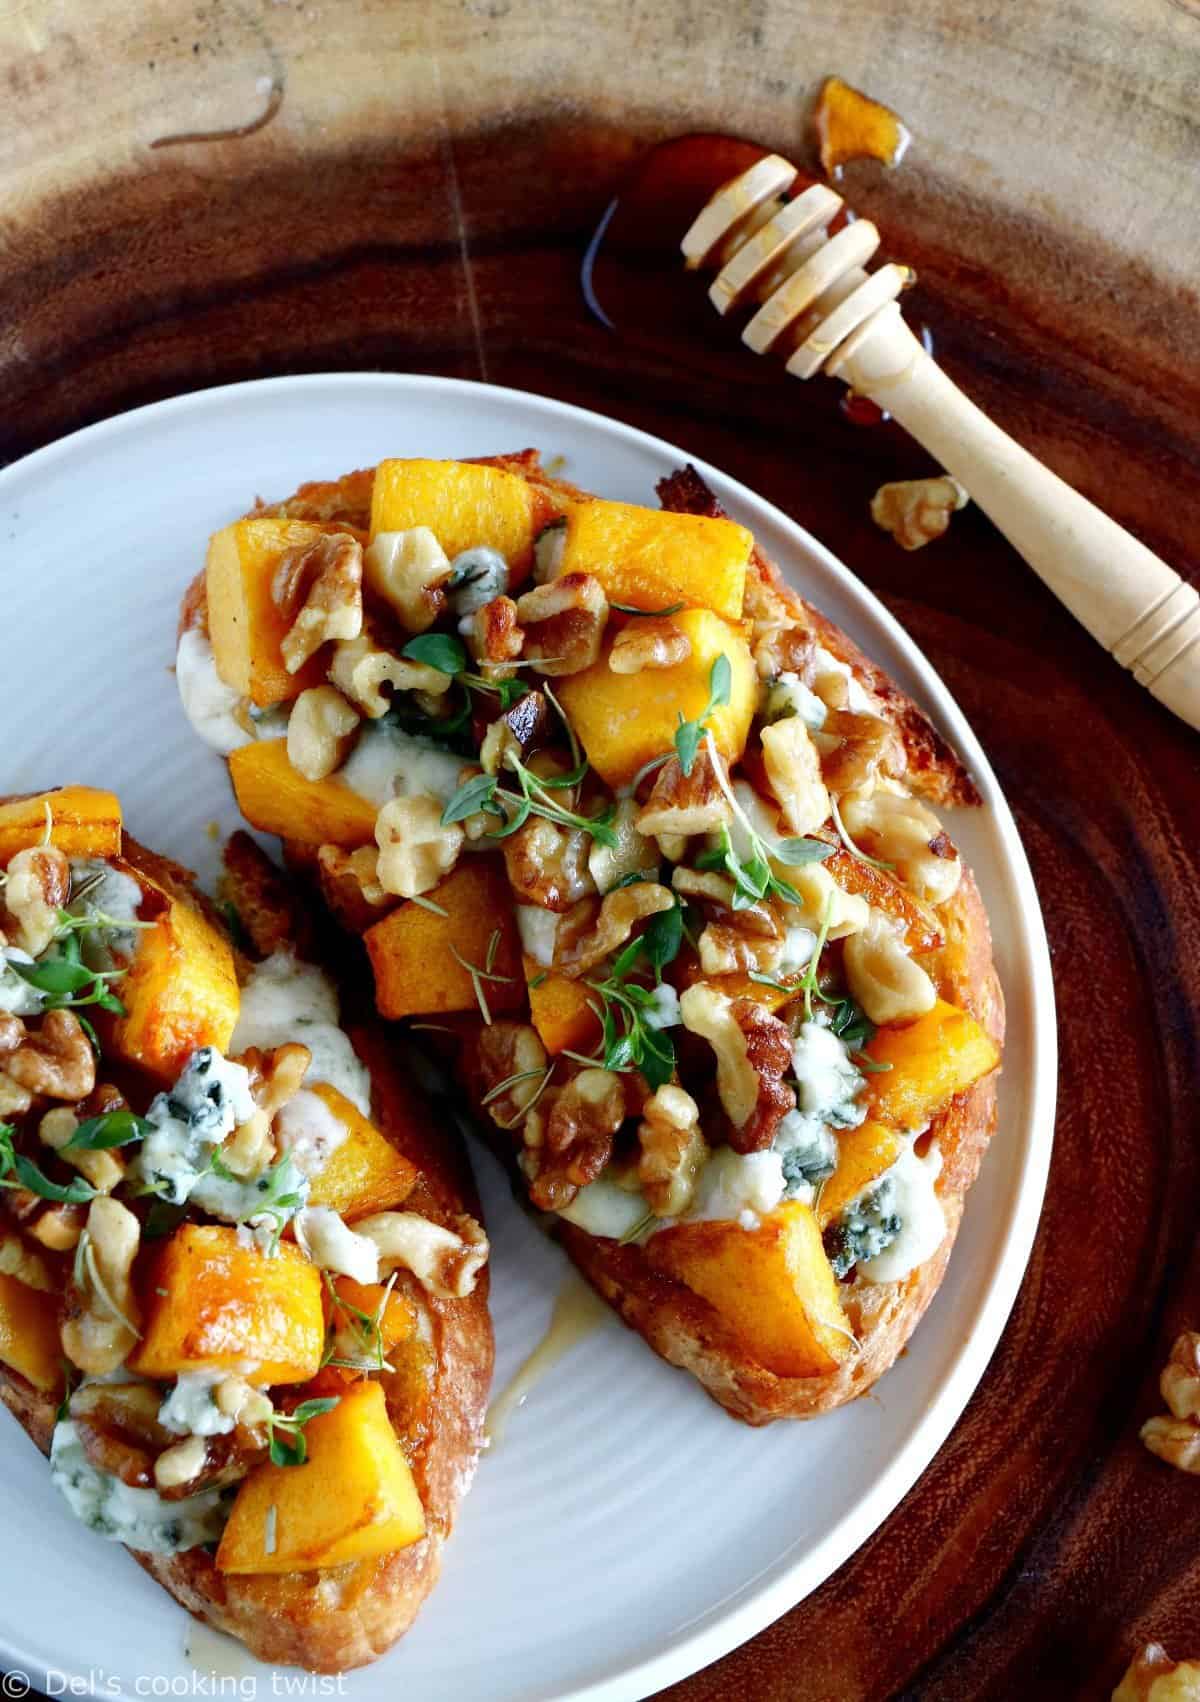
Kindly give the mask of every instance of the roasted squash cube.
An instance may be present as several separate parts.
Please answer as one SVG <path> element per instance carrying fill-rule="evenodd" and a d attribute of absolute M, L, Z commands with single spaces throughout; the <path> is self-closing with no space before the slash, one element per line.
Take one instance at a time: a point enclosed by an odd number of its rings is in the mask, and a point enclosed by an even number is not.
<path fill-rule="evenodd" d="M 291 624 L 272 596 L 273 579 L 282 557 L 291 550 L 304 549 L 329 532 L 351 530 L 344 526 L 277 518 L 243 519 L 212 535 L 206 561 L 206 590 L 209 631 L 220 679 L 262 708 L 292 700 L 303 690 L 323 682 L 328 659 L 320 650 L 295 673 L 288 673 L 280 648 Z"/>
<path fill-rule="evenodd" d="M 228 938 L 191 904 L 170 894 L 143 872 L 136 877 L 150 895 L 157 894 L 163 907 L 153 926 L 140 932 L 131 966 L 114 988 L 127 1012 L 122 1018 L 96 1012 L 97 1025 L 105 1044 L 119 1058 L 170 1084 L 175 1081 L 193 1050 L 208 1044 L 225 1051 L 236 1024 L 241 1003 L 232 951 Z"/>
<path fill-rule="evenodd" d="M 84 786 L 70 785 L 0 804 L 0 866 L 6 865 L 18 851 L 40 844 L 46 836 L 48 820 L 50 824 L 50 841 L 70 857 L 103 858 L 120 855 L 122 840 L 122 814 L 119 802 L 114 793 Z"/>
<path fill-rule="evenodd" d="M 229 756 L 230 773 L 240 811 L 254 827 L 287 840 L 316 847 L 331 843 L 351 850 L 373 842 L 377 807 L 335 776 L 311 782 L 294 769 L 288 759 L 285 739 L 258 741 L 235 749 Z"/>
<path fill-rule="evenodd" d="M 410 900 L 368 930 L 364 937 L 373 970 L 378 1011 L 387 1018 L 478 1009 L 476 982 L 465 964 L 487 973 L 479 982 L 490 1012 L 519 1010 L 525 1003 L 525 987 L 511 893 L 499 859 L 472 855 L 425 897 L 446 912 L 442 915 Z M 492 935 L 498 936 L 488 965 Z"/>
<path fill-rule="evenodd" d="M 314 1083 L 311 1088 L 347 1130 L 346 1136 L 311 1182 L 309 1205 L 331 1207 L 347 1220 L 373 1213 L 394 1209 L 406 1199 L 417 1179 L 417 1169 L 343 1094 L 327 1083 Z"/>
<path fill-rule="evenodd" d="M 837 1282 L 823 1248 L 820 1226 L 810 1207 L 798 1201 L 787 1202 L 762 1218 L 757 1229 L 745 1229 L 736 1221 L 703 1221 L 686 1223 L 658 1232 L 645 1245 L 650 1263 L 703 1297 L 740 1339 L 745 1352 L 768 1370 L 785 1377 L 815 1376 L 834 1370 L 854 1349 L 853 1335 L 839 1299 Z"/>
<path fill-rule="evenodd" d="M 536 518 L 541 509 L 532 487 L 520 476 L 495 467 L 464 462 L 421 459 L 385 460 L 377 467 L 372 505 L 372 536 L 380 532 L 398 532 L 421 526 L 432 530 L 449 559 L 470 548 L 482 546 L 494 549 L 518 570 L 531 558 Z"/>
<path fill-rule="evenodd" d="M 63 1380 L 63 1356 L 59 1328 L 59 1302 L 56 1295 L 27 1286 L 12 1275 L 0 1274 L 0 1363 L 15 1371 L 42 1393 L 54 1393 L 61 1388 Z"/>
<path fill-rule="evenodd" d="M 677 603 L 708 609 L 727 620 L 736 621 L 742 617 L 746 572 L 754 540 L 746 528 L 727 519 L 660 511 L 616 501 L 594 500 L 570 506 L 559 572 L 588 572 L 600 580 L 610 600 L 647 610 L 665 609 Z"/>
<path fill-rule="evenodd" d="M 839 1131 L 837 1135 L 838 1163 L 836 1171 L 821 1187 L 815 1207 L 818 1222 L 823 1229 L 841 1215 L 846 1206 L 896 1163 L 903 1148 L 903 1141 L 896 1131 L 888 1126 L 869 1118 L 856 1127 Z"/>
<path fill-rule="evenodd" d="M 585 983 L 543 968 L 526 955 L 523 966 L 527 980 L 532 1021 L 547 1052 L 553 1056 L 567 1049 L 587 1053 L 599 1039 L 601 1026 L 594 1007 L 596 996 Z"/>
<path fill-rule="evenodd" d="M 412 1473 L 390 1422 L 383 1390 L 376 1381 L 363 1381 L 343 1394 L 334 1408 L 311 1419 L 306 1426 L 307 1460 L 301 1468 L 262 1464 L 249 1474 L 239 1491 L 217 1553 L 216 1569 L 233 1574 L 272 1574 L 326 1568 L 399 1550 L 423 1537 L 426 1519 Z"/>
<path fill-rule="evenodd" d="M 902 1130 L 922 1129 L 952 1098 L 989 1073 L 1000 1061 L 1000 1048 L 982 1026 L 965 1011 L 940 999 L 930 1011 L 911 1023 L 880 1028 L 865 1051 L 875 1063 L 890 1066 L 869 1076 L 869 1092 L 873 1116 Z"/>
<path fill-rule="evenodd" d="M 711 669 L 719 656 L 727 657 L 731 667 L 730 702 L 712 710 L 705 720 L 719 749 L 730 762 L 741 756 L 758 700 L 758 678 L 743 632 L 707 609 L 684 610 L 673 619 L 691 642 L 691 656 L 671 667 L 635 675 L 615 673 L 609 668 L 607 653 L 588 669 L 557 682 L 561 701 L 594 768 L 610 786 L 627 783 L 645 763 L 671 752 L 679 720 L 690 721 L 702 716 L 709 701 Z"/>
<path fill-rule="evenodd" d="M 320 1272 L 294 1245 L 284 1241 L 273 1258 L 239 1241 L 236 1229 L 226 1226 L 186 1224 L 175 1231 L 148 1268 L 140 1297 L 145 1320 L 143 1335 L 127 1362 L 131 1370 L 148 1377 L 169 1379 L 188 1371 L 253 1369 L 244 1373 L 251 1381 L 266 1386 L 307 1381 L 318 1371 L 324 1348 L 325 1330 Z"/>

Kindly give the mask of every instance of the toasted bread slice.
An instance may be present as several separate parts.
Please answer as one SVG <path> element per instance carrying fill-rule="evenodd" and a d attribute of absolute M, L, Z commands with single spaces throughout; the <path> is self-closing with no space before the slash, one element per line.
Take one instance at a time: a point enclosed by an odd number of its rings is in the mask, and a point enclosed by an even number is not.
<path fill-rule="evenodd" d="M 430 1292 L 402 1271 L 399 1283 L 421 1325 L 410 1356 L 395 1365 L 387 1384 L 387 1410 L 423 1510 L 425 1534 L 405 1546 L 324 1569 L 245 1575 L 221 1569 L 208 1546 L 168 1554 L 132 1551 L 141 1565 L 194 1616 L 238 1638 L 262 1661 L 333 1673 L 368 1663 L 386 1651 L 409 1627 L 439 1575 L 441 1553 L 477 1465 L 492 1369 L 493 1348 L 485 1267 L 471 1289 L 457 1298 Z M 470 1171 L 450 1117 L 436 1117 L 378 1023 L 368 1020 L 347 1025 L 355 1055 L 370 1072 L 370 1113 L 375 1130 L 410 1163 L 414 1178 L 403 1209 L 454 1232 L 480 1211 Z M 244 930 L 236 955 L 242 980 L 260 957 L 314 943 L 305 903 L 244 834 L 229 848 L 226 887 Z M 43 1453 L 50 1450 L 61 1392 L 37 1387 L 11 1365 L 0 1364 L 0 1397 Z M 124 836 L 121 864 L 212 923 L 223 919 L 186 870 Z M 5 1190 L 0 1225 L 30 1248 L 38 1247 L 30 1232 L 42 1202 L 25 1192 Z M 117 1067 L 130 1104 L 140 1112 L 155 1088 L 134 1069 Z M 39 1255 L 59 1265 L 66 1282 L 71 1253 Z M 99 1541 L 81 1530 L 79 1541 Z"/>
<path fill-rule="evenodd" d="M 899 1355 L 944 1276 L 969 1190 L 995 1125 L 995 1074 L 1004 1032 L 1003 999 L 993 964 L 988 919 L 973 876 L 965 867 L 957 890 L 931 913 L 917 905 L 910 947 L 941 1001 L 972 1019 L 980 1038 L 977 1075 L 932 1111 L 925 1129 L 907 1134 L 914 1156 L 936 1148 L 942 1163 L 934 1186 L 945 1227 L 940 1242 L 901 1278 L 871 1281 L 855 1266 L 836 1285 L 841 1317 L 832 1328 L 853 1342 L 849 1351 L 828 1354 L 829 1365 L 798 1376 L 771 1369 L 733 1309 L 714 1305 L 697 1286 L 689 1286 L 643 1238 L 626 1243 L 557 1218 L 556 1231 L 570 1256 L 609 1303 L 662 1357 L 690 1371 L 728 1412 L 750 1424 L 820 1413 L 865 1392 Z M 977 806 L 980 797 L 968 770 L 921 709 L 827 617 L 797 594 L 755 543 L 746 562 L 742 630 L 769 643 L 775 628 L 791 634 L 796 659 L 822 651 L 846 672 L 867 714 L 887 724 L 903 756 L 883 773 L 913 796 L 938 805 Z M 371 476 L 361 472 L 327 485 L 310 485 L 264 513 L 360 528 L 369 520 Z M 365 902 L 361 884 L 335 878 L 314 844 L 284 840 L 288 858 L 320 880 L 321 893 L 341 926 L 363 934 L 398 902 L 385 893 Z M 479 1063 L 479 1024 L 462 1013 L 448 1019 L 463 1039 L 463 1074 L 490 1142 L 524 1183 L 518 1140 L 491 1121 L 488 1090 L 496 1085 Z M 660 501 L 668 511 L 721 521 L 723 510 L 694 468 L 686 467 L 659 483 Z M 489 464 L 520 475 L 566 509 L 589 495 L 546 474 L 533 451 L 490 458 Z M 203 575 L 185 598 L 181 627 L 204 625 Z M 945 829 L 937 833 L 938 855 L 961 862 Z M 789 659 L 786 644 L 772 674 L 804 665 Z M 562 1045 L 589 1050 L 597 1035 L 586 1041 L 568 1037 Z M 876 902 L 861 863 L 856 868 L 872 905 Z M 579 1034 L 588 1031 L 587 1015 L 575 1010 Z M 647 696 L 652 699 L 655 676 L 646 674 Z"/>

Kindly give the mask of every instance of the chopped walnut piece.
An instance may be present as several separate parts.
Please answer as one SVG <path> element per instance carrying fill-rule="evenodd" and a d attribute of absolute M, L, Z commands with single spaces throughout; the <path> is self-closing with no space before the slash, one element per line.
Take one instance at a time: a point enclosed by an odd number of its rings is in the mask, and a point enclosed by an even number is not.
<path fill-rule="evenodd" d="M 409 1269 L 431 1296 L 442 1299 L 462 1298 L 473 1292 L 489 1253 L 489 1242 L 479 1223 L 466 1212 L 453 1217 L 453 1228 L 446 1227 L 414 1212 L 385 1212 L 355 1221 L 354 1231 L 373 1241 L 379 1252 L 381 1277 L 398 1268 Z"/>
<path fill-rule="evenodd" d="M 609 612 L 608 601 L 600 581 L 588 573 L 568 573 L 524 593 L 516 604 L 516 617 L 525 631 L 523 660 L 545 676 L 556 677 L 579 673 L 597 660 Z"/>
<path fill-rule="evenodd" d="M 85 1383 L 72 1394 L 69 1414 L 88 1460 L 97 1469 L 134 1488 L 149 1487 L 154 1481 L 154 1457 L 173 1440 L 158 1418 L 163 1391 L 147 1381 Z"/>
<path fill-rule="evenodd" d="M 923 902 L 939 906 L 956 893 L 962 878 L 962 863 L 934 813 L 917 798 L 878 788 L 868 796 L 858 793 L 848 794 L 841 802 L 840 811 L 844 828 L 861 849 L 891 865 L 897 878 Z"/>
<path fill-rule="evenodd" d="M 702 931 L 697 942 L 701 969 L 709 977 L 729 974 L 774 973 L 783 955 L 784 942 L 777 934 L 770 938 L 752 935 L 737 926 L 745 912 L 731 912 L 728 922 L 710 922 Z"/>
<path fill-rule="evenodd" d="M 732 1015 L 745 1037 L 747 1058 L 758 1079 L 758 1091 L 755 1107 L 746 1122 L 729 1132 L 729 1143 L 737 1152 L 764 1151 L 771 1146 L 778 1123 L 797 1105 L 794 1091 L 783 1079 L 792 1069 L 791 1037 L 787 1025 L 753 998 L 739 998 L 733 1001 Z"/>
<path fill-rule="evenodd" d="M 51 1274 L 50 1267 L 39 1251 L 27 1245 L 20 1234 L 0 1228 L 0 1275 L 10 1277 L 39 1292 L 54 1292 L 58 1286 Z"/>
<path fill-rule="evenodd" d="M 587 866 L 592 840 L 584 830 L 561 827 L 538 817 L 530 817 L 522 826 L 501 842 L 509 883 L 518 902 L 562 913 L 596 889 Z"/>
<path fill-rule="evenodd" d="M 894 726 L 882 717 L 843 710 L 830 710 L 820 730 L 821 774 L 826 786 L 836 796 L 851 792 L 870 793 L 880 772 L 897 777 L 905 772 L 907 759 L 903 742 Z"/>
<path fill-rule="evenodd" d="M 1188 1331 L 1177 1337 L 1160 1380 L 1161 1394 L 1174 1417 L 1181 1420 L 1190 1420 L 1200 1424 L 1200 1333 Z"/>
<path fill-rule="evenodd" d="M 546 1052 L 537 1031 L 530 1025 L 506 1020 L 496 1020 L 482 1028 L 477 1041 L 477 1055 L 483 1090 L 482 1096 L 491 1119 L 500 1127 L 513 1130 L 521 1120 L 538 1094 L 548 1063 Z"/>
<path fill-rule="evenodd" d="M 799 836 L 814 835 L 829 817 L 831 808 L 829 793 L 822 779 L 820 759 L 808 729 L 800 717 L 794 715 L 764 726 L 761 733 L 761 747 L 768 780 L 792 833 Z"/>
<path fill-rule="evenodd" d="M 55 1009 L 46 1013 L 38 1030 L 28 1034 L 20 1046 L 5 1060 L 5 1073 L 21 1088 L 32 1094 L 74 1103 L 91 1093 L 95 1086 L 95 1056 L 91 1045 L 75 1014 L 71 1010 Z"/>
<path fill-rule="evenodd" d="M 378 719 L 390 710 L 395 692 L 419 691 L 439 699 L 453 685 L 453 676 L 429 665 L 401 657 L 385 646 L 368 619 L 357 638 L 340 641 L 335 645 L 328 671 L 330 681 L 369 718 Z"/>
<path fill-rule="evenodd" d="M 58 847 L 48 845 L 27 848 L 16 853 L 9 861 L 0 898 L 3 902 L 5 929 L 13 944 L 35 958 L 45 951 L 55 937 L 59 926 L 58 910 L 68 902 L 71 878 L 69 860 Z"/>
<path fill-rule="evenodd" d="M 352 932 L 364 932 L 393 902 L 393 897 L 384 890 L 378 879 L 378 847 L 364 846 L 352 852 L 333 844 L 320 846 L 317 861 L 317 875 L 324 901 L 340 925 Z"/>
<path fill-rule="evenodd" d="M 61 1333 L 63 1348 L 70 1361 L 85 1373 L 100 1375 L 112 1371 L 123 1362 L 137 1338 L 139 1311 L 130 1276 L 140 1242 L 140 1226 L 137 1218 L 123 1204 L 106 1195 L 91 1201 L 85 1228 L 86 1243 L 79 1284 L 73 1280 L 68 1291 L 66 1316 Z"/>
<path fill-rule="evenodd" d="M 455 866 L 466 836 L 458 823 L 443 825 L 441 804 L 430 796 L 417 796 L 393 799 L 383 806 L 377 817 L 375 832 L 379 848 L 378 879 L 385 891 L 409 899 L 429 891 Z"/>
<path fill-rule="evenodd" d="M 1200 1425 L 1188 1420 L 1180 1420 L 1163 1415 L 1150 1418 L 1144 1423 L 1140 1432 L 1140 1438 L 1147 1449 L 1166 1463 L 1190 1475 L 1200 1475 Z"/>
<path fill-rule="evenodd" d="M 464 634 L 469 649 L 485 678 L 496 679 L 512 676 L 516 662 L 521 655 L 525 632 L 518 623 L 517 604 L 510 598 L 501 594 L 470 615 Z"/>
<path fill-rule="evenodd" d="M 710 1042 L 717 1056 L 717 1093 L 729 1121 L 728 1144 L 741 1153 L 768 1149 L 783 1115 L 795 1108 L 795 1094 L 783 1079 L 792 1066 L 790 1036 L 786 1025 L 755 1000 L 747 998 L 732 999 L 702 981 L 685 990 L 679 1003 L 684 1026 Z"/>
<path fill-rule="evenodd" d="M 643 671 L 667 669 L 687 660 L 692 652 L 691 640 L 683 630 L 668 617 L 634 620 L 617 634 L 609 651 L 608 666 L 613 673 L 633 676 Z"/>
<path fill-rule="evenodd" d="M 871 503 L 871 516 L 877 526 L 890 533 L 901 548 L 912 552 L 946 533 L 953 514 L 964 507 L 969 499 L 966 490 L 951 476 L 942 476 L 883 484 L 876 492 Z"/>
<path fill-rule="evenodd" d="M 718 1096 L 732 1126 L 740 1127 L 750 1119 L 757 1103 L 758 1082 L 748 1057 L 746 1037 L 733 1014 L 733 1003 L 726 994 L 700 981 L 685 990 L 680 996 L 680 1008 L 683 1027 L 709 1042 L 716 1054 Z"/>
<path fill-rule="evenodd" d="M 699 749 L 690 775 L 684 775 L 678 759 L 674 754 L 658 771 L 650 794 L 637 819 L 638 830 L 645 836 L 673 835 L 690 836 L 713 831 L 728 823 L 731 818 L 730 806 L 714 772 L 709 751 L 706 744 Z"/>
<path fill-rule="evenodd" d="M 392 611 L 408 632 L 417 633 L 427 631 L 446 608 L 446 585 L 451 575 L 451 564 L 433 532 L 428 527 L 420 526 L 405 531 L 376 533 L 363 558 L 364 581 L 369 591 Z"/>
<path fill-rule="evenodd" d="M 679 1216 L 688 1208 L 709 1149 L 700 1130 L 698 1106 L 688 1093 L 675 1084 L 666 1083 L 645 1102 L 638 1130 L 640 1153 L 637 1171 L 639 1185 L 652 1211 L 660 1218 Z"/>
<path fill-rule="evenodd" d="M 534 1205 L 545 1211 L 560 1211 L 575 1198 L 580 1188 L 600 1176 L 612 1154 L 614 1136 L 625 1119 L 625 1091 L 620 1075 L 600 1068 L 585 1068 L 562 1088 L 547 1095 L 528 1113 L 525 1124 L 526 1162 L 524 1167 L 530 1179 L 529 1195 Z"/>
<path fill-rule="evenodd" d="M 625 943 L 638 923 L 657 913 L 673 908 L 676 899 L 671 891 L 655 882 L 640 882 L 609 892 L 602 901 L 593 926 L 581 936 L 572 938 L 570 929 L 561 929 L 556 942 L 555 968 L 572 977 L 582 976 Z"/>
<path fill-rule="evenodd" d="M 867 927 L 847 938 L 844 949 L 844 967 L 850 992 L 872 1023 L 879 1025 L 912 1021 L 932 1009 L 937 1001 L 936 989 L 927 972 L 913 960 L 898 928 L 884 912 L 871 907 Z"/>
<path fill-rule="evenodd" d="M 293 702 L 287 725 L 286 746 L 289 763 L 303 777 L 314 782 L 327 778 L 344 762 L 360 724 L 359 712 L 332 686 L 327 685 L 303 690 Z"/>
<path fill-rule="evenodd" d="M 361 632 L 363 614 L 362 593 L 363 558 L 361 544 L 348 534 L 334 533 L 325 535 L 305 547 L 284 552 L 272 581 L 272 599 L 291 624 L 280 646 L 287 672 L 295 674 L 326 641 L 353 639 Z"/>
<path fill-rule="evenodd" d="M 21 1115 L 28 1111 L 32 1104 L 32 1095 L 28 1089 L 18 1084 L 6 1071 L 0 1070 L 0 1119 Z"/>

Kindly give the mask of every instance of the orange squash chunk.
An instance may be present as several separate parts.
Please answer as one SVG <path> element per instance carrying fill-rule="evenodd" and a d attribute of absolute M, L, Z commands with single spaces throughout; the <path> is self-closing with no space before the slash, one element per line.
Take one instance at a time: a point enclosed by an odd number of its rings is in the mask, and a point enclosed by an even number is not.
<path fill-rule="evenodd" d="M 378 807 L 335 777 L 310 782 L 289 764 L 285 739 L 259 741 L 239 747 L 228 756 L 230 774 L 240 810 L 247 820 L 261 831 L 316 848 L 323 844 L 335 844 L 351 850 L 373 842 Z"/>
<path fill-rule="evenodd" d="M 994 1040 L 969 1013 L 940 999 L 933 1009 L 910 1024 L 880 1027 L 865 1051 L 874 1062 L 891 1066 L 869 1076 L 869 1094 L 873 1116 L 902 1130 L 920 1129 L 954 1097 L 996 1068 L 1001 1054 Z"/>
<path fill-rule="evenodd" d="M 759 682 L 744 632 L 705 608 L 692 608 L 672 618 L 691 643 L 691 655 L 670 667 L 636 675 L 617 674 L 610 669 L 607 652 L 591 667 L 558 681 L 558 695 L 592 765 L 608 784 L 618 787 L 631 779 L 644 764 L 661 755 L 671 754 L 679 718 L 689 721 L 701 717 L 709 700 L 712 665 L 724 654 L 731 666 L 730 702 L 712 709 L 705 721 L 717 746 L 731 763 L 741 756 L 758 702 Z"/>
<path fill-rule="evenodd" d="M 481 986 L 491 1012 L 521 1010 L 525 1002 L 525 985 L 511 893 L 501 863 L 487 856 L 469 856 L 426 897 L 447 913 L 443 915 L 409 900 L 369 929 L 364 936 L 374 975 L 378 1011 L 387 1018 L 472 1010 L 479 1007 L 472 977 L 464 963 L 485 969 L 492 935 L 499 933 L 489 973 L 502 979 L 485 979 Z"/>
<path fill-rule="evenodd" d="M 53 1294 L 33 1289 L 12 1276 L 0 1273 L 0 1363 L 15 1371 L 42 1393 L 54 1393 L 60 1389 L 63 1379 L 63 1357 L 59 1329 L 59 1299 Z"/>
<path fill-rule="evenodd" d="M 6 865 L 18 851 L 40 844 L 46 836 L 48 817 L 51 824 L 50 841 L 70 857 L 105 858 L 120 855 L 122 839 L 122 811 L 116 795 L 108 791 L 77 785 L 70 785 L 0 804 L 0 865 Z"/>
<path fill-rule="evenodd" d="M 754 540 L 747 528 L 727 519 L 667 512 L 619 502 L 598 499 L 570 506 L 560 572 L 588 572 L 600 580 L 610 600 L 653 612 L 677 604 L 708 609 L 731 622 L 742 617 L 746 572 Z"/>
<path fill-rule="evenodd" d="M 662 1230 L 645 1244 L 650 1265 L 677 1279 L 708 1302 L 739 1339 L 746 1353 L 767 1369 L 787 1378 L 821 1375 L 835 1369 L 853 1350 L 853 1336 L 839 1300 L 838 1284 L 823 1248 L 820 1225 L 808 1205 L 790 1200 L 762 1218 L 758 1228 L 747 1230 L 734 1221 L 693 1222 Z"/>
<path fill-rule="evenodd" d="M 837 1218 L 849 1203 L 867 1188 L 897 1161 L 903 1148 L 903 1141 L 895 1130 L 872 1119 L 867 1119 L 857 1127 L 839 1131 L 837 1135 L 838 1163 L 836 1171 L 822 1185 L 814 1208 L 822 1230 Z"/>
<path fill-rule="evenodd" d="M 307 1459 L 303 1467 L 284 1467 L 266 1463 L 253 1469 L 240 1488 L 216 1556 L 217 1570 L 236 1574 L 274 1574 L 331 1567 L 392 1552 L 419 1540 L 425 1533 L 424 1512 L 412 1473 L 389 1419 L 383 1390 L 376 1381 L 363 1381 L 344 1393 L 334 1408 L 311 1419 L 305 1428 Z"/>
<path fill-rule="evenodd" d="M 311 1089 L 347 1129 L 347 1135 L 311 1183 L 308 1205 L 330 1207 L 347 1219 L 396 1208 L 407 1198 L 419 1175 L 416 1167 L 339 1091 L 327 1083 L 314 1083 Z"/>
<path fill-rule="evenodd" d="M 528 956 L 524 957 L 524 967 L 528 988 L 532 1022 L 548 1054 L 553 1056 L 567 1049 L 588 1054 L 600 1037 L 601 1025 L 593 1007 L 597 997 L 585 983 L 543 968 Z"/>
<path fill-rule="evenodd" d="M 153 927 L 139 932 L 133 963 L 115 988 L 127 1014 L 120 1018 L 97 1012 L 97 1025 L 106 1046 L 120 1058 L 143 1069 L 161 1081 L 173 1083 L 193 1051 L 208 1044 L 226 1050 L 238 1018 L 240 997 L 231 947 L 225 935 L 191 904 L 172 896 L 141 871 L 137 877 L 145 890 L 159 894 L 164 905 Z"/>
<path fill-rule="evenodd" d="M 154 1378 L 171 1379 L 186 1371 L 253 1369 L 244 1373 L 252 1382 L 266 1386 L 309 1381 L 319 1369 L 326 1339 L 320 1273 L 293 1244 L 282 1242 L 274 1258 L 239 1242 L 236 1229 L 227 1226 L 184 1224 L 171 1236 L 149 1268 L 141 1295 L 145 1332 L 127 1362 L 132 1371 Z"/>
<path fill-rule="evenodd" d="M 474 463 L 420 459 L 383 460 L 377 468 L 372 503 L 371 533 L 396 532 L 423 526 L 431 530 L 450 559 L 470 548 L 483 546 L 493 548 L 517 569 L 529 560 L 534 540 L 535 518 L 545 505 L 535 501 L 535 492 L 524 478 L 495 467 Z"/>
<path fill-rule="evenodd" d="M 342 525 L 273 518 L 241 519 L 211 536 L 206 563 L 206 590 L 209 630 L 219 677 L 261 708 L 292 700 L 304 689 L 324 682 L 329 657 L 320 650 L 294 674 L 288 672 L 280 648 L 291 624 L 272 597 L 272 582 L 282 557 L 291 550 L 306 548 L 326 533 L 353 530 Z"/>

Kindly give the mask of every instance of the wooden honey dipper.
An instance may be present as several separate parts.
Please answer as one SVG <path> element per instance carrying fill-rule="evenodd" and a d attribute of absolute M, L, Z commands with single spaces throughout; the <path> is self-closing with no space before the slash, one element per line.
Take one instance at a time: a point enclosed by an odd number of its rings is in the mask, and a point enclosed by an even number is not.
<path fill-rule="evenodd" d="M 680 245 L 688 267 L 717 270 L 709 295 L 718 312 L 756 305 L 742 338 L 756 353 L 765 354 L 782 344 L 791 350 L 785 370 L 806 380 L 822 369 L 889 412 L 962 486 L 1088 631 L 1160 701 L 1194 728 L 1200 728 L 1200 594 L 1168 565 L 1015 442 L 957 388 L 904 323 L 897 299 L 914 274 L 894 262 L 869 273 L 864 268 L 879 246 L 879 232 L 868 219 L 854 220 L 830 237 L 826 229 L 843 205 L 842 198 L 822 184 L 813 185 L 791 200 L 783 199 L 798 175 L 794 165 L 770 154 L 719 189 L 692 224 Z"/>

